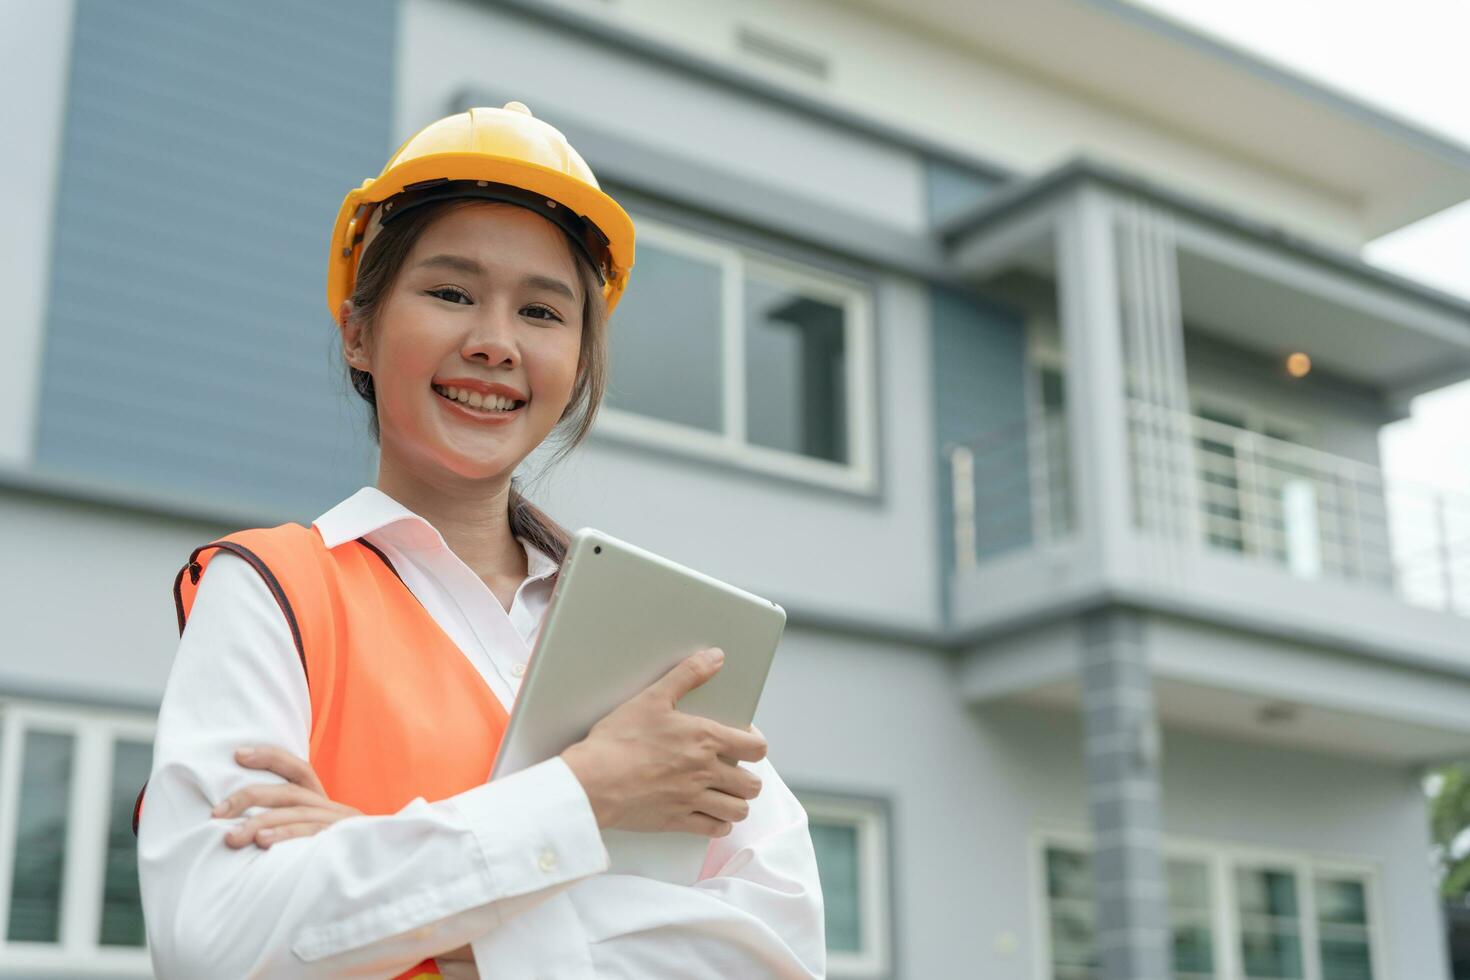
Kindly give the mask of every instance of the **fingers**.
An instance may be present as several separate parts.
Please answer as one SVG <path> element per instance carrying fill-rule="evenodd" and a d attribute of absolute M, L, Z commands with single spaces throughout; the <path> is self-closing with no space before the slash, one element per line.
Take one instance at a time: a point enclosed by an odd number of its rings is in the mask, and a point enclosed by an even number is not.
<path fill-rule="evenodd" d="M 746 731 L 710 721 L 713 734 L 721 749 L 718 754 L 723 758 L 756 763 L 766 757 L 767 745 L 764 736 L 754 732 Z"/>
<path fill-rule="evenodd" d="M 697 811 L 720 821 L 733 823 L 743 820 L 749 815 L 750 805 L 746 800 L 714 789 L 707 789 L 700 794 L 697 805 Z"/>
<path fill-rule="evenodd" d="M 669 829 L 700 834 L 711 837 L 723 837 L 729 834 L 733 828 L 733 824 L 727 821 L 722 821 L 701 812 L 695 812 L 687 815 L 674 823 Z"/>
<path fill-rule="evenodd" d="M 281 839 L 284 835 L 281 828 L 291 825 L 304 824 L 316 828 L 309 832 L 314 833 L 344 818 L 344 813 L 319 806 L 298 806 L 277 808 L 250 817 L 228 831 L 225 836 L 225 844 L 235 848 L 244 847 L 251 843 Z M 303 836 L 299 827 L 292 836 Z"/>
<path fill-rule="evenodd" d="M 324 795 L 324 790 L 309 762 L 281 748 L 273 746 L 254 746 L 237 749 L 236 759 L 242 766 L 274 772 L 294 784 Z"/>
<path fill-rule="evenodd" d="M 220 802 L 211 812 L 211 817 L 224 818 L 241 815 L 252 806 L 277 807 L 296 805 L 320 805 L 326 800 L 322 795 L 292 784 L 259 784 L 240 790 Z"/>
<path fill-rule="evenodd" d="M 262 849 L 268 849 L 271 845 L 287 839 L 299 837 L 309 837 L 326 828 L 331 824 L 314 822 L 299 822 L 261 830 L 256 833 L 253 842 Z"/>
<path fill-rule="evenodd" d="M 761 791 L 762 781 L 758 776 L 739 766 L 722 761 L 709 788 L 746 800 L 755 799 Z"/>
<path fill-rule="evenodd" d="M 718 648 L 710 648 L 698 652 L 683 660 L 650 686 L 661 700 L 666 700 L 671 706 L 690 691 L 712 678 L 723 663 L 724 653 Z"/>

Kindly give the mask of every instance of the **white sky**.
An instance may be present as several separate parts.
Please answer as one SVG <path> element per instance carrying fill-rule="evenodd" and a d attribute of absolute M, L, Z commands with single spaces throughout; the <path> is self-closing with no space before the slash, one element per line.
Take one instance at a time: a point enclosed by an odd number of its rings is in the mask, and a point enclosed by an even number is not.
<path fill-rule="evenodd" d="M 1133 0 L 1285 67 L 1470 146 L 1470 0 Z M 1382 443 L 1385 469 L 1399 478 L 1470 491 L 1470 381 L 1416 398 L 1411 419 L 1384 428 Z M 1470 201 L 1371 242 L 1362 255 L 1368 261 L 1470 299 Z"/>

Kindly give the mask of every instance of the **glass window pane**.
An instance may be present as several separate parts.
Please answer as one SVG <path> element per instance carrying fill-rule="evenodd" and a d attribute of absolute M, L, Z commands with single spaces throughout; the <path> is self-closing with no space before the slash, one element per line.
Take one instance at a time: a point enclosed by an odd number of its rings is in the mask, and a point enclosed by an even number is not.
<path fill-rule="evenodd" d="M 1294 919 L 1297 915 L 1296 886 L 1294 874 L 1289 871 L 1252 868 L 1238 868 L 1236 872 L 1237 898 L 1240 910 L 1244 914 Z"/>
<path fill-rule="evenodd" d="M 1316 881 L 1316 901 L 1318 918 L 1325 922 L 1367 925 L 1366 895 L 1362 882 L 1354 880 L 1318 877 Z"/>
<path fill-rule="evenodd" d="M 1098 969 L 1099 963 L 1095 948 L 1092 916 L 1081 910 L 1070 909 L 1053 912 L 1051 916 L 1051 938 L 1053 964 L 1058 967 L 1082 967 L 1092 970 Z"/>
<path fill-rule="evenodd" d="M 139 892 L 136 856 L 136 842 L 131 829 L 132 813 L 136 795 L 151 772 L 151 744 L 121 740 L 115 743 L 102 911 L 99 943 L 106 945 L 145 946 L 145 932 Z"/>
<path fill-rule="evenodd" d="M 6 937 L 13 942 L 58 942 L 60 937 L 60 909 L 74 744 L 73 736 L 43 732 L 27 732 L 23 740 L 23 757 L 10 912 Z"/>
<path fill-rule="evenodd" d="M 1371 948 L 1369 935 L 1366 890 L 1362 881 L 1338 877 L 1318 876 L 1315 881 L 1315 891 L 1323 980 L 1372 980 Z"/>
<path fill-rule="evenodd" d="M 1293 928 L 1273 928 L 1242 922 L 1242 954 L 1247 976 L 1253 980 L 1299 980 L 1303 977 L 1300 939 Z"/>
<path fill-rule="evenodd" d="M 1213 977 L 1214 951 L 1211 921 L 1211 900 L 1208 865 L 1197 861 L 1177 859 L 1167 861 L 1169 906 L 1175 978 Z"/>
<path fill-rule="evenodd" d="M 609 372 L 606 402 L 611 407 L 716 432 L 723 432 L 722 345 L 722 268 L 709 261 L 642 242 L 638 243 L 637 268 L 609 326 Z"/>
<path fill-rule="evenodd" d="M 829 951 L 858 952 L 862 951 L 860 875 L 857 826 L 849 824 L 811 819 L 809 828 L 816 855 L 824 902 L 827 946 Z"/>
<path fill-rule="evenodd" d="M 1174 969 L 1176 976 L 1213 976 L 1213 937 L 1208 923 L 1196 920 L 1171 922 Z"/>
<path fill-rule="evenodd" d="M 849 461 L 846 425 L 847 405 L 844 309 L 835 303 L 805 295 L 799 289 L 753 270 L 745 282 L 745 351 L 747 387 L 747 440 L 751 443 L 837 462 Z"/>
<path fill-rule="evenodd" d="M 1237 868 L 1235 873 L 1236 895 L 1240 919 L 1242 956 L 1247 977 L 1296 980 L 1304 976 L 1295 877 L 1291 871 L 1258 868 Z"/>
<path fill-rule="evenodd" d="M 1172 909 L 1184 910 L 1207 911 L 1210 907 L 1209 879 L 1207 866 L 1200 862 L 1184 860 L 1169 860 L 1167 866 L 1169 903 Z"/>
<path fill-rule="evenodd" d="M 1085 853 L 1050 846 L 1046 853 L 1048 893 L 1051 898 L 1074 899 L 1092 901 L 1092 881 L 1089 856 Z"/>
<path fill-rule="evenodd" d="M 1324 936 L 1320 943 L 1323 980 L 1372 980 L 1371 953 L 1367 937 L 1349 938 L 1331 938 Z"/>

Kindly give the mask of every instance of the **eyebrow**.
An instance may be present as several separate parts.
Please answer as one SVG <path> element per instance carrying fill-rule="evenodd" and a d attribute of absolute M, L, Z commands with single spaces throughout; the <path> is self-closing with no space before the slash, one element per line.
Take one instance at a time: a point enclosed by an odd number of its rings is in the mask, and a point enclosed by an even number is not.
<path fill-rule="evenodd" d="M 432 256 L 421 261 L 413 268 L 442 267 L 470 275 L 484 276 L 487 274 L 484 266 L 476 260 L 462 256 L 447 253 Z M 537 274 L 529 274 L 520 281 L 522 285 L 551 291 L 563 295 L 566 299 L 575 302 L 576 297 L 571 287 L 561 280 L 555 278 Z"/>

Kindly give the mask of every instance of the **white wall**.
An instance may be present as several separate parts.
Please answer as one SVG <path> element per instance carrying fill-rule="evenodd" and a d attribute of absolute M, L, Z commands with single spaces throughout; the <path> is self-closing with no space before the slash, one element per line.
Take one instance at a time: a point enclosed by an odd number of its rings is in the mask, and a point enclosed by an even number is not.
<path fill-rule="evenodd" d="M 1227 154 L 1077 91 L 993 61 L 949 38 L 914 31 L 910 25 L 867 12 L 857 4 L 824 0 L 747 0 L 739 4 L 677 0 L 624 0 L 606 5 L 560 0 L 560 5 L 594 14 L 718 61 L 751 70 L 807 94 L 975 154 L 1027 175 L 1037 173 L 1084 152 L 1252 216 L 1293 227 L 1302 233 L 1355 250 L 1365 238 L 1356 203 L 1247 160 Z M 827 56 L 833 68 L 823 83 L 741 54 L 734 42 L 738 25 L 749 25 Z M 972 16 L 983 17 L 983 7 L 976 7 Z"/>
<path fill-rule="evenodd" d="M 451 99 L 466 88 L 494 92 L 525 102 L 534 114 L 552 123 L 573 118 L 625 138 L 639 140 L 660 154 L 773 184 L 808 199 L 911 230 L 922 227 L 925 202 L 921 168 L 912 153 L 863 138 L 837 125 L 823 124 L 713 84 L 670 71 L 597 41 L 560 31 L 553 26 L 492 5 L 463 0 L 411 0 L 402 7 L 398 60 L 399 96 L 395 129 L 402 138 L 447 112 Z"/>
<path fill-rule="evenodd" d="M 5 119 L 6 145 L 0 156 L 0 185 L 8 189 L 5 221 L 0 222 L 0 294 L 6 298 L 0 319 L 0 465 L 25 466 L 31 461 L 49 278 L 54 200 L 59 172 L 66 81 L 69 68 L 73 0 L 0 0 L 0 107 L 0 119 Z"/>

